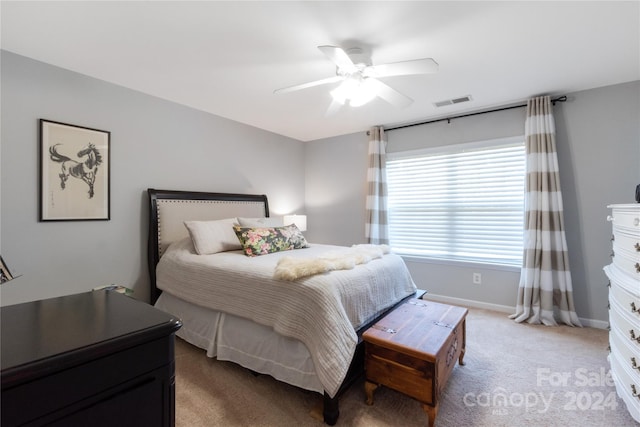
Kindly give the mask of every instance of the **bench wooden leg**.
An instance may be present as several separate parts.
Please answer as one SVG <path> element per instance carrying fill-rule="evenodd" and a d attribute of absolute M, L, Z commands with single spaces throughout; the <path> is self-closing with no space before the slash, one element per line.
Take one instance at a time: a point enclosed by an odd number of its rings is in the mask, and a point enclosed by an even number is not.
<path fill-rule="evenodd" d="M 365 380 L 365 385 L 366 403 L 369 405 L 373 405 L 373 395 L 378 386 L 379 385 L 372 382 L 366 381 Z"/>
<path fill-rule="evenodd" d="M 438 409 L 438 405 L 433 406 L 425 404 L 422 404 L 422 407 L 428 418 L 428 425 L 429 427 L 433 427 L 434 425 Z"/>
<path fill-rule="evenodd" d="M 466 348 L 466 317 L 462 322 L 461 328 L 462 334 L 462 346 L 459 358 L 459 365 L 464 365 L 464 363 L 463 359 L 465 354 Z"/>

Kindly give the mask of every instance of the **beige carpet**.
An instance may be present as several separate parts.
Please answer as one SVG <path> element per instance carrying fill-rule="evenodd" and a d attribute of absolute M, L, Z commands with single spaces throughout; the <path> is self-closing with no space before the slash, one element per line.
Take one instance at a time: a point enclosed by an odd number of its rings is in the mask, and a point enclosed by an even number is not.
<path fill-rule="evenodd" d="M 435 427 L 472 426 L 560 426 L 564 427 L 637 426 L 616 394 L 607 374 L 609 370 L 607 331 L 589 328 L 551 327 L 516 324 L 503 313 L 471 309 L 467 321 L 467 349 L 464 366 L 456 366 L 445 389 Z M 237 365 L 207 358 L 204 352 L 178 339 L 176 346 L 176 423 L 177 427 L 222 426 L 319 426 L 325 425 L 316 419 L 321 408 L 322 396 L 283 384 L 266 375 L 256 376 Z M 373 406 L 366 406 L 362 380 L 344 394 L 341 400 L 338 426 L 427 426 L 426 416 L 418 402 L 386 388 L 376 390 Z"/>

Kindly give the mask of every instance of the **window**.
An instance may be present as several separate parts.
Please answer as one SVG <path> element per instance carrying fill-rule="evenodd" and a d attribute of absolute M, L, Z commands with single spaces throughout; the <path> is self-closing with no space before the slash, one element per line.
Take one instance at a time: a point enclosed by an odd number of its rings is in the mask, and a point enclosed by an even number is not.
<path fill-rule="evenodd" d="M 522 262 L 524 205 L 525 152 L 524 137 L 516 137 L 407 152 L 389 153 L 387 157 L 388 205 L 390 243 L 396 253 L 409 256 L 520 267 Z"/>

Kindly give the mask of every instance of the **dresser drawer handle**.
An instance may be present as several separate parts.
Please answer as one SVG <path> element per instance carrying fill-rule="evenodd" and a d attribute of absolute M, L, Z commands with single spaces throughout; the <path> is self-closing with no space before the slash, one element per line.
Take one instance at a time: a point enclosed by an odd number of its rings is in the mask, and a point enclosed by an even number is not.
<path fill-rule="evenodd" d="M 631 308 L 631 312 L 634 313 L 638 312 L 639 311 L 635 304 L 635 302 L 631 302 L 630 304 Z"/>
<path fill-rule="evenodd" d="M 607 286 L 609 289 L 611 287 L 611 283 L 612 282 L 608 281 Z"/>
<path fill-rule="evenodd" d="M 613 242 L 615 241 L 615 235 L 612 235 L 610 241 Z"/>
<path fill-rule="evenodd" d="M 636 226 L 640 225 L 640 218 L 636 217 L 635 219 L 634 217 L 634 226 Z"/>
<path fill-rule="evenodd" d="M 636 243 L 634 246 L 634 247 L 636 250 L 636 252 L 640 252 L 640 243 Z"/>
<path fill-rule="evenodd" d="M 640 263 L 636 263 L 635 266 L 636 272 L 639 273 L 640 273 Z"/>
<path fill-rule="evenodd" d="M 636 369 L 640 371 L 640 366 L 638 366 L 636 361 L 635 357 L 631 357 L 631 364 L 633 369 Z"/>
<path fill-rule="evenodd" d="M 636 337 L 635 334 L 634 330 L 630 330 L 630 336 L 631 340 L 635 340 L 636 342 L 640 343 L 640 337 Z"/>
<path fill-rule="evenodd" d="M 634 384 L 631 384 L 631 388 L 632 394 L 633 396 L 639 398 L 640 400 L 640 396 L 637 392 L 636 388 Z"/>

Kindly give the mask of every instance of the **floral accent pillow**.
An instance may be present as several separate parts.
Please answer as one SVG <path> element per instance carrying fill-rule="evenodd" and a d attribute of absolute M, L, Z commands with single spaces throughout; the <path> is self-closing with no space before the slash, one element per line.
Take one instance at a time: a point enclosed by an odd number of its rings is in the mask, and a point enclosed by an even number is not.
<path fill-rule="evenodd" d="M 245 254 L 252 257 L 282 251 L 305 248 L 308 247 L 308 243 L 298 228 L 293 224 L 281 227 L 261 227 L 255 228 L 236 226 L 233 227 Z"/>

